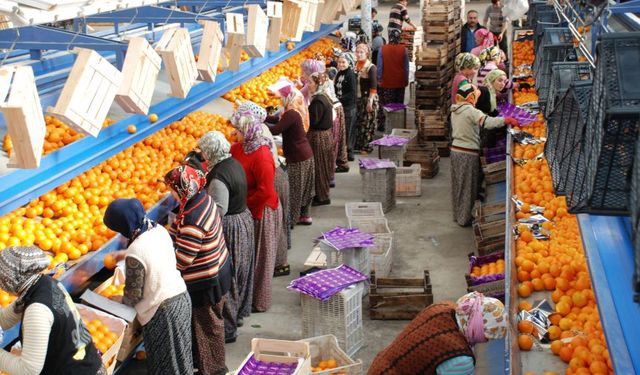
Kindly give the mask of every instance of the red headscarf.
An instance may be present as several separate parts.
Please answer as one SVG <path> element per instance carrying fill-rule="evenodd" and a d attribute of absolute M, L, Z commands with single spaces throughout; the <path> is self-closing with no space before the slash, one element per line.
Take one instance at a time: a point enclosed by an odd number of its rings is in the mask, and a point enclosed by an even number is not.
<path fill-rule="evenodd" d="M 206 184 L 206 178 L 204 172 L 187 165 L 180 165 L 167 173 L 164 178 L 165 183 L 173 190 L 176 192 L 179 198 L 179 207 L 177 217 L 179 218 L 183 216 L 183 212 L 188 201 L 194 197 Z"/>

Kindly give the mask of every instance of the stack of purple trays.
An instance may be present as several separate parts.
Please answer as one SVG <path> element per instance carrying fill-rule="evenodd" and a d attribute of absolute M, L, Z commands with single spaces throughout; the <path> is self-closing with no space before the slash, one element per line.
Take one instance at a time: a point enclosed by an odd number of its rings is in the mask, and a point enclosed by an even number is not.
<path fill-rule="evenodd" d="M 408 143 L 409 142 L 409 138 L 402 137 L 390 135 L 386 135 L 381 138 L 373 141 L 369 143 L 370 145 L 385 146 L 402 146 Z"/>
<path fill-rule="evenodd" d="M 483 154 L 487 164 L 497 163 L 506 159 L 506 142 L 507 138 L 504 136 L 497 141 L 495 147 L 488 148 L 484 147 Z"/>
<path fill-rule="evenodd" d="M 375 246 L 373 234 L 362 232 L 356 228 L 349 228 L 337 227 L 329 231 L 323 233 L 323 237 L 324 241 L 339 251 L 346 249 L 366 247 L 370 247 Z"/>
<path fill-rule="evenodd" d="M 387 159 L 368 158 L 364 158 L 359 160 L 359 164 L 361 168 L 368 169 L 368 170 L 375 169 L 379 169 L 396 168 L 396 164 Z"/>
<path fill-rule="evenodd" d="M 320 300 L 325 301 L 341 291 L 352 285 L 368 280 L 368 276 L 346 265 L 342 265 L 338 267 L 315 272 L 294 280 L 289 284 L 288 289 L 299 292 Z"/>
<path fill-rule="evenodd" d="M 251 357 L 245 364 L 237 373 L 237 375 L 289 375 L 294 374 L 298 365 L 297 363 L 276 363 L 259 361 L 255 357 Z"/>
<path fill-rule="evenodd" d="M 534 114 L 514 105 L 510 103 L 501 103 L 497 105 L 501 117 L 513 117 L 519 122 L 520 126 L 527 125 L 537 120 L 537 116 Z"/>

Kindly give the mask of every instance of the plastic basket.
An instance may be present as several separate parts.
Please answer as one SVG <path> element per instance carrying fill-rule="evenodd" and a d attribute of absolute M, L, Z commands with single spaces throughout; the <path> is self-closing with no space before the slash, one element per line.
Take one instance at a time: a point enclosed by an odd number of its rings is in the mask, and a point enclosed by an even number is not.
<path fill-rule="evenodd" d="M 545 117 L 549 118 L 556 104 L 568 89 L 571 84 L 575 81 L 592 81 L 593 75 L 590 64 L 586 62 L 564 62 L 560 63 L 552 63 L 552 76 L 549 87 L 547 101 L 545 105 Z"/>
<path fill-rule="evenodd" d="M 531 1 L 529 4 L 529 10 L 527 14 L 526 26 L 531 27 L 537 25 L 537 16 L 539 12 L 544 11 L 548 11 L 554 8 L 545 1 Z"/>
<path fill-rule="evenodd" d="M 544 34 L 545 30 L 549 28 L 566 26 L 566 22 L 561 19 L 553 8 L 544 8 L 537 12 L 537 16 L 534 27 L 535 29 L 533 38 L 534 42 L 534 48 L 538 47 L 539 44 Z"/>
<path fill-rule="evenodd" d="M 348 218 L 350 228 L 357 228 L 361 231 L 373 234 L 387 234 L 392 233 L 388 225 L 387 219 L 383 217 L 367 217 L 359 216 L 357 217 L 352 217 Z"/>
<path fill-rule="evenodd" d="M 371 260 L 371 269 L 375 272 L 376 276 L 384 278 L 389 276 L 392 267 L 393 257 L 393 238 L 389 235 L 376 235 L 375 241 L 377 246 L 370 248 Z"/>
<path fill-rule="evenodd" d="M 319 247 L 326 257 L 326 268 L 334 268 L 344 264 L 353 268 L 366 275 L 369 275 L 371 270 L 370 264 L 371 262 L 370 251 L 368 247 L 353 248 L 341 250 L 337 250 L 329 244 L 322 240 L 319 243 Z"/>
<path fill-rule="evenodd" d="M 584 135 L 592 86 L 592 81 L 580 81 L 573 83 L 563 97 L 556 106 L 547 123 L 547 141 L 545 145 L 545 154 L 551 170 L 553 184 L 555 193 L 559 195 L 571 195 L 572 187 L 578 171 L 583 169 L 584 162 L 580 163 L 582 157 L 580 153 L 582 139 Z"/>
<path fill-rule="evenodd" d="M 394 128 L 406 128 L 406 107 L 399 109 L 394 108 L 398 105 L 394 103 L 393 106 L 388 107 L 386 106 L 383 107 L 383 111 L 385 116 L 385 132 L 390 132 Z"/>
<path fill-rule="evenodd" d="M 636 229 L 634 233 L 635 237 L 640 237 L 640 234 L 637 229 L 638 229 L 640 225 L 640 140 L 636 146 L 636 153 L 632 177 L 631 187 L 630 204 L 631 208 L 632 228 Z M 640 258 L 636 261 L 640 262 Z M 640 242 L 635 241 L 639 244 Z"/>
<path fill-rule="evenodd" d="M 406 144 L 401 146 L 383 146 L 379 145 L 377 146 L 378 150 L 378 159 L 388 159 L 393 162 L 398 166 L 401 166 L 403 161 L 406 150 Z"/>
<path fill-rule="evenodd" d="M 409 167 L 400 167 L 396 169 L 396 196 L 410 197 L 417 196 L 421 196 L 421 164 L 413 164 Z"/>
<path fill-rule="evenodd" d="M 573 37 L 568 28 L 547 28 L 543 36 L 537 51 L 533 69 L 535 78 L 539 104 L 542 108 L 546 104 L 551 77 L 551 64 L 557 62 L 574 61 L 578 58 L 573 43 Z"/>
<path fill-rule="evenodd" d="M 345 210 L 347 218 L 358 217 L 384 217 L 384 212 L 383 212 L 381 203 L 377 202 L 346 202 L 345 205 Z"/>
<path fill-rule="evenodd" d="M 337 367 L 329 370 L 314 372 L 314 374 L 325 375 L 334 374 L 338 373 L 348 375 L 361 375 L 363 372 L 363 367 L 362 360 L 354 360 L 341 349 L 338 343 L 336 336 L 332 335 L 323 335 L 301 340 L 300 341 L 308 343 L 310 348 L 310 354 L 312 367 L 317 367 L 318 363 L 323 360 L 334 359 L 337 363 Z"/>
<path fill-rule="evenodd" d="M 571 211 L 577 212 L 622 215 L 629 214 L 629 196 L 631 192 L 631 177 L 633 171 L 637 139 L 640 128 L 640 86 L 636 84 L 637 64 L 640 59 L 640 33 L 613 33 L 602 36 L 598 48 L 598 67 L 595 75 L 589 112 L 582 150 L 584 157 L 584 178 L 575 180 Z"/>
<path fill-rule="evenodd" d="M 337 338 L 339 346 L 351 357 L 362 347 L 364 340 L 362 317 L 362 298 L 364 287 L 364 283 L 359 283 L 336 294 L 326 301 L 322 301 L 301 293 L 302 329 L 302 335 L 307 337 L 331 334 Z"/>
<path fill-rule="evenodd" d="M 409 139 L 410 141 L 414 139 L 418 134 L 418 130 L 412 129 L 406 129 L 394 128 L 396 129 L 392 129 L 391 134 L 393 136 L 401 137 Z"/>
<path fill-rule="evenodd" d="M 394 208 L 396 203 L 395 196 L 395 183 L 396 169 L 394 168 L 378 169 L 368 169 L 360 168 L 360 173 L 362 177 L 362 185 L 363 201 L 368 202 L 380 202 L 385 213 Z"/>

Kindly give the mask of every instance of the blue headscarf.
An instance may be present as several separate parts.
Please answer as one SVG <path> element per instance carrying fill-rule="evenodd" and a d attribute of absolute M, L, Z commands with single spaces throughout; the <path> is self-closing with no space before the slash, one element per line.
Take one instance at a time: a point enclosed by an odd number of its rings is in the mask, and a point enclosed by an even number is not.
<path fill-rule="evenodd" d="M 128 239 L 130 244 L 140 235 L 150 229 L 155 227 L 156 223 L 147 218 L 145 208 L 137 198 L 132 199 L 117 199 L 110 203 L 105 212 L 103 222 L 110 229 L 119 233 Z"/>

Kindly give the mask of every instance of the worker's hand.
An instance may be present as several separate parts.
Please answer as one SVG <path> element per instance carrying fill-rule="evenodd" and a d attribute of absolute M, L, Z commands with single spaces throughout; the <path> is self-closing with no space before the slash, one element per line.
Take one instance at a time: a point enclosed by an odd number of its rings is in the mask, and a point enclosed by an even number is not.
<path fill-rule="evenodd" d="M 515 118 L 511 117 L 505 117 L 504 120 L 505 125 L 515 126 L 519 126 L 519 123 Z"/>
<path fill-rule="evenodd" d="M 501 42 L 503 38 L 503 33 L 500 33 L 497 38 L 499 42 Z"/>
<path fill-rule="evenodd" d="M 366 108 L 367 112 L 373 112 L 374 108 L 373 110 L 373 103 L 370 101 L 368 101 L 367 106 Z"/>

